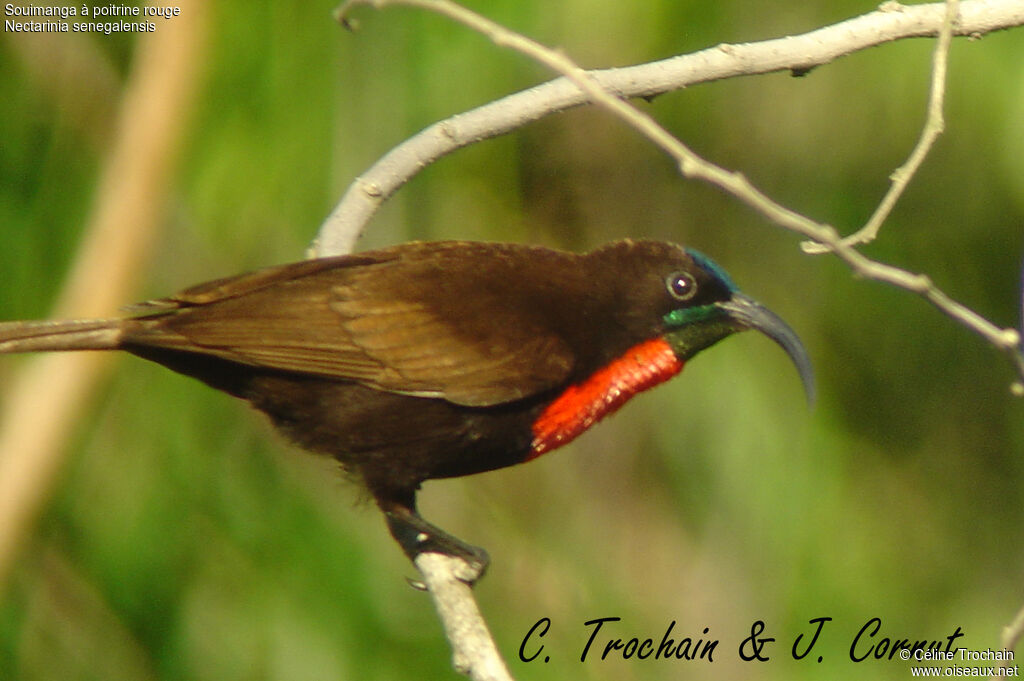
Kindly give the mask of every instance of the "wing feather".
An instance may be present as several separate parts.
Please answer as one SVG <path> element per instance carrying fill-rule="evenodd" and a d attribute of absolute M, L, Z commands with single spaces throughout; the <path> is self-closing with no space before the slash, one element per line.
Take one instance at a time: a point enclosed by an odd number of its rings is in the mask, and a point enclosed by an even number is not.
<path fill-rule="evenodd" d="M 258 367 L 318 375 L 357 382 L 377 389 L 421 396 L 438 397 L 467 406 L 488 406 L 528 397 L 561 384 L 571 372 L 575 361 L 568 343 L 536 309 L 536 300 L 559 292 L 542 288 L 532 296 L 510 295 L 507 283 L 522 268 L 526 247 L 478 244 L 473 247 L 491 250 L 467 261 L 465 250 L 443 244 L 419 244 L 356 256 L 298 263 L 200 285 L 168 299 L 147 304 L 151 314 L 137 319 L 128 343 L 204 354 Z"/>

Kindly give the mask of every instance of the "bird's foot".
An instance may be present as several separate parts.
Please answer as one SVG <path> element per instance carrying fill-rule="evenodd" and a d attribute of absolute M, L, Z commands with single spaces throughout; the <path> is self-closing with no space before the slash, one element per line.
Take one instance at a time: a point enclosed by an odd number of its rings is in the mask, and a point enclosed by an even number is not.
<path fill-rule="evenodd" d="M 457 558 L 466 563 L 469 569 L 466 577 L 459 578 L 471 585 L 483 576 L 490 561 L 488 554 L 484 549 L 466 543 L 431 524 L 414 512 L 408 512 L 402 511 L 389 511 L 385 512 L 390 532 L 414 565 L 421 554 L 430 553 L 437 553 Z"/>

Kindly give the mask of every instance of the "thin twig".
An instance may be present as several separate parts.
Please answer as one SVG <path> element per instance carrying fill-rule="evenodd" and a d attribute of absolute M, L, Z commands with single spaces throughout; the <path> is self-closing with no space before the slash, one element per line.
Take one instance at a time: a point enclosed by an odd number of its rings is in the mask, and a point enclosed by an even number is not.
<path fill-rule="evenodd" d="M 855 245 L 868 243 L 875 239 L 880 228 L 925 160 L 935 141 L 944 131 L 945 124 L 943 112 L 949 54 L 960 5 L 959 0 L 947 0 L 945 14 L 933 54 L 931 83 L 925 123 L 918 140 L 904 164 L 895 170 L 890 177 L 891 183 L 887 192 L 868 221 L 862 228 L 842 239 L 845 245 Z M 811 241 L 801 244 L 805 252 L 817 254 L 828 252 L 822 245 Z"/>
<path fill-rule="evenodd" d="M 1003 629 L 1001 641 L 1003 651 L 1012 651 L 1016 648 L 1024 634 L 1024 606 L 1017 613 L 1012 623 Z M 1000 673 L 999 670 L 1010 667 L 1013 660 L 1009 659 L 1000 661 L 1000 664 L 995 667 L 990 677 L 992 679 L 1005 678 L 1005 675 Z"/>
<path fill-rule="evenodd" d="M 623 68 L 597 70 L 589 72 L 602 86 L 620 96 L 649 98 L 671 91 L 715 80 L 787 70 L 801 73 L 859 51 L 896 40 L 937 35 L 944 23 L 945 3 L 904 6 L 890 2 L 881 10 L 795 36 L 741 44 L 724 44 L 690 54 Z M 433 124 L 388 152 L 354 181 L 324 223 L 312 250 L 321 256 L 350 252 L 363 229 L 382 204 L 422 169 L 455 150 L 483 140 L 506 134 L 540 118 L 588 103 L 589 97 L 564 76 Z M 972 0 L 961 5 L 959 20 L 952 29 L 955 35 L 976 37 L 992 31 L 1024 25 L 1024 3 L 1020 0 Z M 338 10 L 346 18 L 353 3 L 347 3 Z M 386 4 L 369 0 L 359 4 Z"/>

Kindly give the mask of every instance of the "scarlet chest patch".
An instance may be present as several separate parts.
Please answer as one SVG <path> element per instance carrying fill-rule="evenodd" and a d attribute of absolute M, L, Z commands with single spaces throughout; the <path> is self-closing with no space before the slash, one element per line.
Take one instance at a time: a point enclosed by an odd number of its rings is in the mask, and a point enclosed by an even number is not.
<path fill-rule="evenodd" d="M 659 338 L 634 346 L 623 355 L 579 384 L 572 385 L 543 411 L 532 426 L 533 440 L 527 461 L 570 442 L 600 420 L 618 409 L 633 396 L 673 377 L 681 371 L 683 365 L 666 341 Z"/>

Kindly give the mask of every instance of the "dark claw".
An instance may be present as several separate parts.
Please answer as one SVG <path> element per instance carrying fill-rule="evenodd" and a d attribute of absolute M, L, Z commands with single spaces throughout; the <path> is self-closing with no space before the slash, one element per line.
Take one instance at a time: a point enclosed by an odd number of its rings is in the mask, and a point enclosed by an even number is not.
<path fill-rule="evenodd" d="M 418 591 L 424 592 L 429 590 L 425 582 L 411 578 L 406 577 L 406 581 L 408 582 L 409 586 Z"/>
<path fill-rule="evenodd" d="M 414 565 L 417 557 L 424 553 L 438 553 L 455 557 L 464 561 L 471 567 L 475 577 L 468 583 L 472 584 L 483 576 L 490 562 L 489 556 L 484 549 L 466 543 L 447 533 L 426 521 L 416 513 L 404 511 L 389 511 L 385 513 L 390 532 Z"/>

